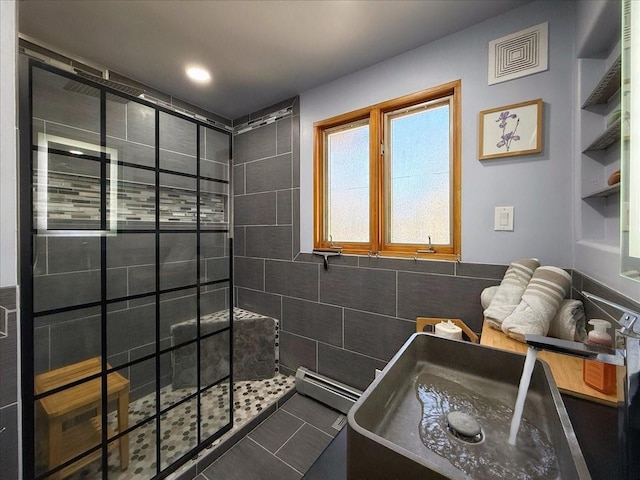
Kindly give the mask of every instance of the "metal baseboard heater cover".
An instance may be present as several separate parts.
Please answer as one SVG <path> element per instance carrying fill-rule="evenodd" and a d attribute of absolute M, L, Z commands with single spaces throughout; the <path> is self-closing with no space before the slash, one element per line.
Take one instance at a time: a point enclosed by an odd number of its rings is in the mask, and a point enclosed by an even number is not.
<path fill-rule="evenodd" d="M 295 381 L 296 391 L 301 394 L 307 396 L 327 405 L 347 415 L 349 410 L 362 394 L 362 392 L 354 388 L 332 379 L 314 372 L 304 367 L 299 367 L 296 372 Z"/>

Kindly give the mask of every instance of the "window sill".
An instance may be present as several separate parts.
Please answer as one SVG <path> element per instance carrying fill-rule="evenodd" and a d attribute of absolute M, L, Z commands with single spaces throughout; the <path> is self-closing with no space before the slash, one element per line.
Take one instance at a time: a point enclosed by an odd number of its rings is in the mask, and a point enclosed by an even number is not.
<path fill-rule="evenodd" d="M 409 252 L 405 253 L 399 252 L 384 252 L 372 253 L 361 251 L 347 251 L 343 250 L 341 254 L 345 256 L 358 257 L 383 258 L 407 260 L 442 261 L 460 261 L 460 256 L 456 254 L 440 253 L 423 253 Z"/>

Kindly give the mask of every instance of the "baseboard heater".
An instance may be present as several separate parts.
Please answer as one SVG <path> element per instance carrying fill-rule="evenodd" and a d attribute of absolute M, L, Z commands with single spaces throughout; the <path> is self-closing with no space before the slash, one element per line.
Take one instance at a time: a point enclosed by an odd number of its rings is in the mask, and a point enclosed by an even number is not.
<path fill-rule="evenodd" d="M 297 392 L 314 399 L 346 414 L 354 403 L 360 398 L 362 392 L 354 388 L 314 372 L 304 367 L 299 367 L 296 372 L 295 379 L 295 384 Z"/>

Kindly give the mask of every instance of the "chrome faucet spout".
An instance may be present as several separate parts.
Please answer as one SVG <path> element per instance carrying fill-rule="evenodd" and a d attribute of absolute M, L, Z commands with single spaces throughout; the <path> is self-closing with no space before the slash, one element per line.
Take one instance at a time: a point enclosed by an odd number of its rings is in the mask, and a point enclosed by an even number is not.
<path fill-rule="evenodd" d="M 525 335 L 525 342 L 531 347 L 537 350 L 545 350 L 575 356 L 582 358 L 597 360 L 605 363 L 623 366 L 625 358 L 621 351 L 577 342 L 568 341 L 550 337 L 534 335 Z"/>
<path fill-rule="evenodd" d="M 612 320 L 617 326 L 616 331 L 621 335 L 625 337 L 640 338 L 640 330 L 636 324 L 637 320 L 640 316 L 640 313 L 634 311 L 624 306 L 592 294 L 582 290 L 582 295 L 587 299 L 607 305 L 616 309 L 622 312 L 622 315 L 619 320 Z"/>

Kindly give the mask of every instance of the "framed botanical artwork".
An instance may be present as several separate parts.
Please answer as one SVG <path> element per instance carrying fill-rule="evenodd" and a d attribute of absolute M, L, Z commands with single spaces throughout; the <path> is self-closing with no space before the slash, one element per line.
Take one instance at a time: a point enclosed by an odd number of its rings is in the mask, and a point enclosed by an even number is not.
<path fill-rule="evenodd" d="M 539 153 L 542 148 L 542 98 L 482 111 L 479 115 L 479 159 L 483 160 L 511 156 Z"/>

